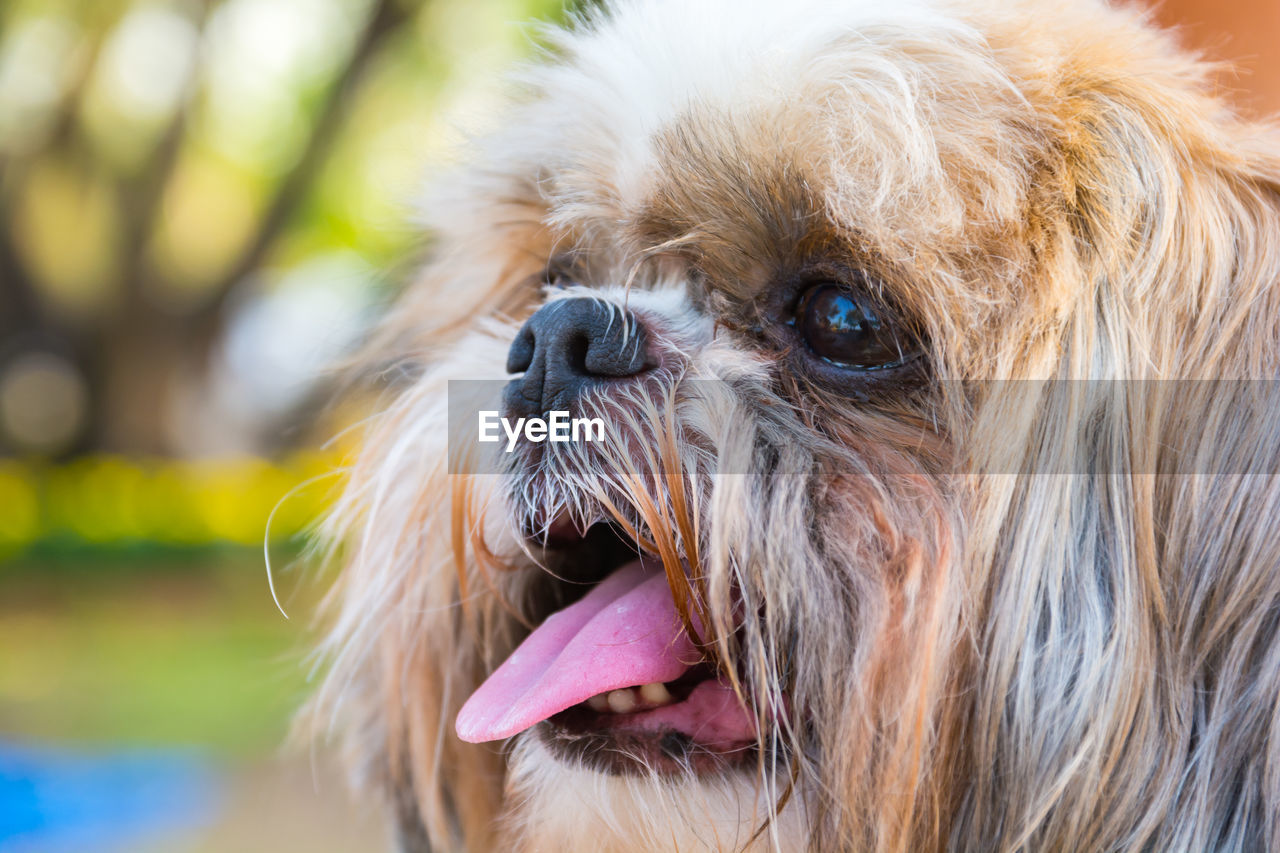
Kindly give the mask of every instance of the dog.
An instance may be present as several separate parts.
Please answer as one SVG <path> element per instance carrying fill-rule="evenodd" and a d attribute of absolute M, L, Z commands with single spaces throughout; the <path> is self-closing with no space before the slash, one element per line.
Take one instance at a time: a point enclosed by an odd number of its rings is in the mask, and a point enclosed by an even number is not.
<path fill-rule="evenodd" d="M 344 743 L 362 787 L 388 804 L 404 851 L 1255 851 L 1280 849 L 1280 490 L 1276 477 L 1280 424 L 1264 398 L 1280 363 L 1280 140 L 1222 100 L 1215 72 L 1130 7 L 1042 0 L 795 0 L 618 0 L 557 32 L 502 121 L 430 195 L 431 256 L 370 344 L 368 362 L 393 377 L 321 536 L 341 563 L 320 653 L 328 664 L 309 719 Z M 556 413 L 602 421 L 606 440 L 550 441 Z M 476 412 L 506 422 L 512 441 L 477 438 Z"/>

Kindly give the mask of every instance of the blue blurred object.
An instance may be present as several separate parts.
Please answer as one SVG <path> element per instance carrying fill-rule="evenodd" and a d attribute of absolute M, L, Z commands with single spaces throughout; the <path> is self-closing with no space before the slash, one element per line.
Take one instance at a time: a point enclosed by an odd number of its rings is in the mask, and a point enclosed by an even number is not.
<path fill-rule="evenodd" d="M 96 754 L 76 753 L 61 749 L 0 742 L 0 853 L 84 853 L 131 849 L 149 837 L 202 825 L 215 814 L 219 797 L 218 777 L 208 762 L 196 753 L 180 751 L 134 750 Z"/>

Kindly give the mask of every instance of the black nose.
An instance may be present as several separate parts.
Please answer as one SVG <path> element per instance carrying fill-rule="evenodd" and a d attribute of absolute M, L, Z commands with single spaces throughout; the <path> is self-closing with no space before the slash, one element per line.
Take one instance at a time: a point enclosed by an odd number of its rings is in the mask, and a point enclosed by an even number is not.
<path fill-rule="evenodd" d="M 586 389 L 607 379 L 631 376 L 646 371 L 646 332 L 633 313 L 618 306 L 588 298 L 570 298 L 549 303 L 537 311 L 523 326 L 510 348 L 506 367 L 508 372 L 525 374 L 509 382 L 505 392 L 504 402 L 509 414 L 518 417 L 536 417 L 552 411 L 567 411 Z"/>

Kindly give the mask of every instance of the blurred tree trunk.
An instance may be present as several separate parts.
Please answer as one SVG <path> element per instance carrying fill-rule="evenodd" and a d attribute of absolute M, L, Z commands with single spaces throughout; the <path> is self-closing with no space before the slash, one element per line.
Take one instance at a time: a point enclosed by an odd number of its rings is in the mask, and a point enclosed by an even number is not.
<path fill-rule="evenodd" d="M 44 321 L 36 294 L 34 281 L 14 243 L 11 227 L 5 212 L 4 206 L 0 204 L 0 341 L 11 340 L 22 334 L 43 327 Z M 0 353 L 2 359 L 5 353 Z"/>
<path fill-rule="evenodd" d="M 341 130 L 351 102 L 372 63 L 390 37 L 410 18 L 409 12 L 397 0 L 378 0 L 345 66 L 338 71 L 316 113 L 313 129 L 299 158 L 280 180 L 252 237 L 195 311 L 182 314 L 166 313 L 152 296 L 167 287 L 147 261 L 147 243 L 158 222 L 163 198 L 187 139 L 189 113 L 198 91 L 194 69 L 183 98 L 142 173 L 118 182 L 124 256 L 118 275 L 123 291 L 113 310 L 87 330 L 54 329 L 40 303 L 41 288 L 23 264 L 7 223 L 0 218 L 0 338 L 12 339 L 12 333 L 45 329 L 88 353 L 81 361 L 94 400 L 84 448 L 122 453 L 167 454 L 175 450 L 172 417 L 179 390 L 205 382 L 211 353 L 224 328 L 228 299 L 263 262 L 308 195 Z M 39 156 L 76 146 L 75 117 L 87 80 L 81 79 L 63 104 L 51 145 Z"/>
<path fill-rule="evenodd" d="M 157 309 L 147 294 L 164 285 L 154 279 L 144 260 L 145 240 L 154 227 L 163 190 L 170 178 L 185 135 L 186 111 L 179 111 L 159 147 L 152 175 L 138 185 L 138 202 L 133 211 L 131 258 L 125 277 L 126 298 L 119 318 L 104 327 L 97 349 L 102 374 L 97 380 L 106 401 L 98 431 L 104 450 L 139 453 L 165 453 L 174 451 L 171 416 L 181 388 L 202 387 L 207 377 L 211 356 L 224 328 L 228 298 L 267 258 L 270 250 L 292 220 L 310 190 L 342 128 L 348 108 L 371 63 L 391 35 L 409 18 L 396 0 L 378 0 L 345 66 L 339 71 L 319 109 L 305 148 L 279 183 L 256 230 L 227 272 L 213 287 L 196 312 L 174 316 Z"/>

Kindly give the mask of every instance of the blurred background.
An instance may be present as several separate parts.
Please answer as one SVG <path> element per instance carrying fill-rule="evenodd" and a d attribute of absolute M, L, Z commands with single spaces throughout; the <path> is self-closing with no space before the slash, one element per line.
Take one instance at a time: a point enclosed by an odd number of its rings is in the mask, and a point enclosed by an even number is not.
<path fill-rule="evenodd" d="M 503 68 L 535 51 L 540 34 L 529 22 L 562 20 L 564 0 L 0 0 L 0 851 L 370 851 L 386 848 L 380 819 L 350 804 L 327 756 L 281 750 L 290 715 L 306 692 L 306 625 L 323 585 L 294 567 L 306 529 L 332 494 L 351 446 L 343 430 L 363 416 L 360 400 L 331 405 L 326 370 L 358 341 L 423 247 L 412 225 L 414 195 L 429 169 L 449 160 L 466 130 L 486 127 L 500 98 Z M 1224 80 L 1248 110 L 1280 109 L 1280 63 L 1269 53 L 1280 36 L 1280 2 L 1241 0 L 1224 9 L 1201 0 L 1171 0 L 1158 14 L 1216 57 L 1238 60 L 1248 74 Z M 269 554 L 290 621 L 278 613 L 265 582 Z"/>
<path fill-rule="evenodd" d="M 527 22 L 561 19 L 562 0 L 0 0 L 0 851 L 361 851 L 385 849 L 379 819 L 352 807 L 325 756 L 282 751 L 289 718 L 306 691 L 306 627 L 320 589 L 293 568 L 302 533 L 332 492 L 348 444 L 332 438 L 361 416 L 357 405 L 331 406 L 324 376 L 361 335 L 420 250 L 411 207 L 428 167 L 449 159 L 464 130 L 485 125 L 501 95 L 501 71 L 536 48 L 539 32 Z M 264 536 L 276 575 L 289 622 L 277 611 L 265 583 Z"/>

